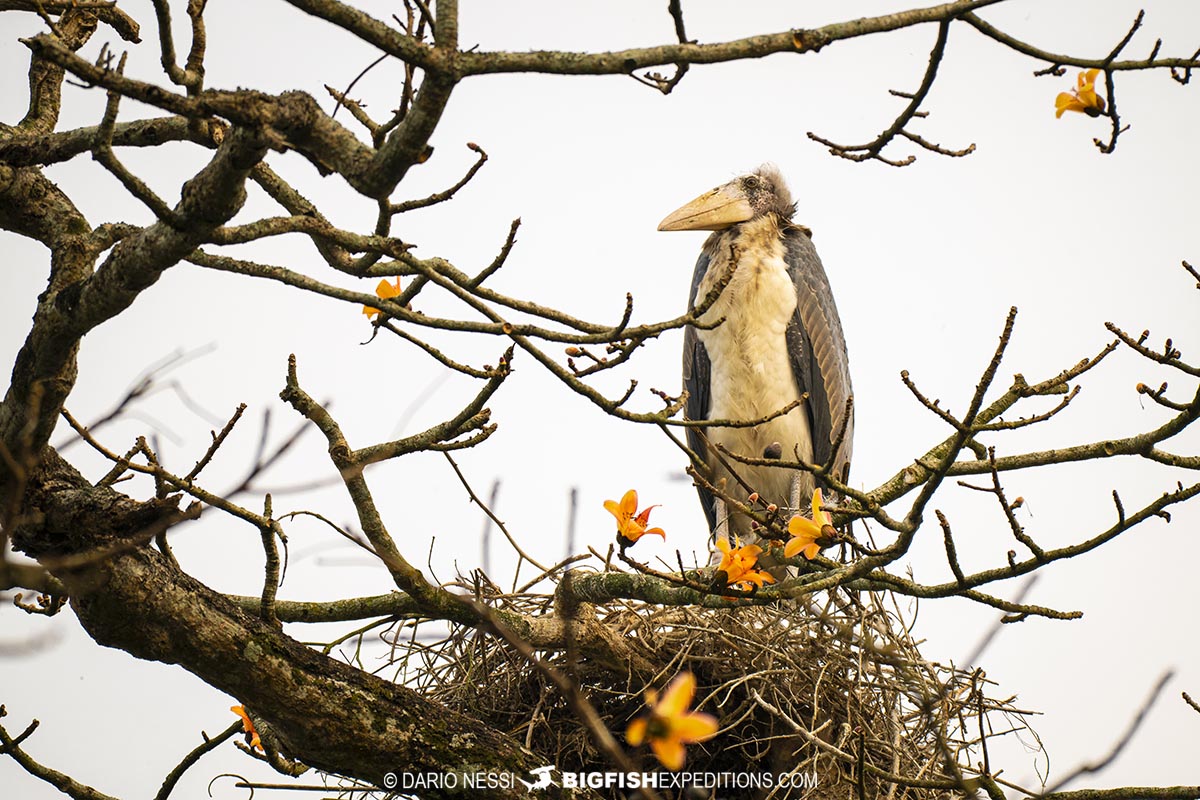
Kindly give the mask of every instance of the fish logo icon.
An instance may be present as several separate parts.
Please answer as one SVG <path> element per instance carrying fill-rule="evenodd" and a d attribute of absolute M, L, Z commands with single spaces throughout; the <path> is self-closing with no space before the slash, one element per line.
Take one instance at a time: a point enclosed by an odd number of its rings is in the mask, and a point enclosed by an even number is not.
<path fill-rule="evenodd" d="M 554 784 L 551 774 L 555 768 L 552 764 L 528 771 L 539 779 L 535 782 L 528 782 L 518 778 L 519 781 L 527 787 L 528 792 L 540 791 Z"/>

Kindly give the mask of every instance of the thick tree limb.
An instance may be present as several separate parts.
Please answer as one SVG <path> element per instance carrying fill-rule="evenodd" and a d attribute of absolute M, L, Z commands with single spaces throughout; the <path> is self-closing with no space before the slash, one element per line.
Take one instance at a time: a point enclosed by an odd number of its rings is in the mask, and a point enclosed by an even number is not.
<path fill-rule="evenodd" d="M 65 248 L 72 239 L 91 233 L 88 222 L 62 190 L 35 168 L 28 167 L 14 168 L 0 163 L 0 228 L 31 238 L 47 246 L 53 254 L 55 250 Z"/>
<path fill-rule="evenodd" d="M 910 27 L 915 25 L 952 19 L 972 10 L 992 4 L 1001 0 L 959 0 L 953 2 L 889 14 L 834 23 L 815 29 L 798 29 L 711 44 L 681 43 L 601 53 L 538 51 L 523 53 L 497 52 L 461 52 L 455 61 L 459 76 L 494 73 L 527 72 L 600 75 L 628 73 L 640 68 L 670 64 L 709 64 L 759 58 L 778 53 L 815 52 L 833 42 Z"/>
<path fill-rule="evenodd" d="M 278 149 L 293 147 L 323 172 L 338 172 L 354 189 L 371 198 L 386 199 L 411 165 L 418 163 L 455 83 L 441 75 L 428 76 L 409 114 L 378 151 L 360 142 L 351 132 L 327 116 L 311 96 L 298 90 L 275 96 L 247 90 L 237 91 L 204 90 L 193 96 L 182 96 L 159 86 L 119 75 L 117 72 L 82 59 L 55 37 L 44 34 L 21 40 L 38 57 L 63 68 L 84 81 L 184 117 L 199 119 L 215 116 L 223 118 L 240 127 L 264 129 L 272 133 L 271 144 Z"/>
<path fill-rule="evenodd" d="M 123 649 L 140 658 L 180 665 L 207 683 L 234 696 L 267 722 L 287 754 L 317 768 L 382 785 L 384 774 L 391 771 L 518 771 L 541 765 L 538 758 L 507 738 L 414 692 L 309 649 L 187 575 L 172 569 L 159 554 L 144 548 L 97 567 L 84 578 L 68 577 L 73 607 L 88 633 L 99 643 Z M 496 797 L 524 796 L 524 786 L 520 793 L 497 790 Z M 429 797 L 453 797 L 453 793 L 431 793 Z"/>
<path fill-rule="evenodd" d="M 29 93 L 29 103 L 26 115 L 17 126 L 18 130 L 35 135 L 47 133 L 53 130 L 57 123 L 61 109 L 61 91 L 64 74 L 62 67 L 54 62 L 40 58 L 35 55 L 31 60 L 28 73 Z M 66 52 L 73 52 L 85 44 L 97 28 L 97 17 L 88 11 L 76 10 L 65 13 L 54 26 L 56 32 L 55 39 Z"/>
<path fill-rule="evenodd" d="M 132 43 L 140 42 L 140 25 L 116 6 L 115 0 L 0 0 L 0 11 L 18 11 L 56 13 L 63 13 L 73 10 L 86 11 L 94 15 L 117 31 L 121 38 Z"/>
<path fill-rule="evenodd" d="M 99 133 L 99 126 L 35 135 L 18 134 L 0 141 L 0 163 L 15 167 L 46 165 L 67 161 L 92 149 Z M 115 147 L 154 147 L 166 142 L 195 139 L 189 130 L 189 121 L 182 117 L 160 117 L 116 124 L 113 129 L 111 145 Z"/>
<path fill-rule="evenodd" d="M 87 226 L 78 212 L 59 222 L 47 222 L 59 238 L 54 243 L 50 290 L 43 294 L 31 330 L 17 358 L 8 391 L 0 410 L 0 444 L 11 454 L 38 452 L 47 441 L 75 378 L 75 358 L 80 340 L 87 332 L 128 308 L 140 293 L 154 283 L 165 270 L 180 261 L 216 228 L 235 214 L 245 200 L 244 179 L 266 151 L 266 141 L 257 133 L 236 129 L 225 138 L 211 162 L 183 187 L 181 199 L 174 210 L 183 227 L 174 228 L 161 221 L 121 240 L 100 267 L 91 272 L 99 246 L 79 229 Z M 42 198 L 27 187 L 26 194 L 12 198 L 26 209 Z M 0 469 L 0 486 L 4 485 L 4 471 Z"/>

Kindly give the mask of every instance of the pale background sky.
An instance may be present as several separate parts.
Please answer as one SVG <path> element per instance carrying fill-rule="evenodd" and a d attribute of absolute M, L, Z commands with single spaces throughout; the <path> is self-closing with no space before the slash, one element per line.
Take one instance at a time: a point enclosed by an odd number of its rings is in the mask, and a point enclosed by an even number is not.
<path fill-rule="evenodd" d="M 811 227 L 838 300 L 851 356 L 857 419 L 853 483 L 872 488 L 948 434 L 897 379 L 904 368 L 924 391 L 961 413 L 1012 304 L 1021 312 L 997 388 L 1017 372 L 1042 380 L 1102 348 L 1109 320 L 1160 345 L 1168 335 L 1194 364 L 1200 352 L 1200 296 L 1178 262 L 1200 263 L 1196 190 L 1200 96 L 1161 73 L 1118 75 L 1119 107 L 1129 128 L 1113 156 L 1100 156 L 1090 139 L 1109 136 L 1108 120 L 1053 116 L 1054 99 L 1076 76 L 1032 78 L 1042 64 L 1006 51 L 964 25 L 955 25 L 940 78 L 913 130 L 950 148 L 977 143 L 977 153 L 959 161 L 919 152 L 917 164 L 902 170 L 832 158 L 806 131 L 848 143 L 866 142 L 889 124 L 905 102 L 886 93 L 917 88 L 936 32 L 932 26 L 832 45 L 821 53 L 695 68 L 668 98 L 623 77 L 488 76 L 459 86 L 433 139 L 435 158 L 410 173 L 397 198 L 421 197 L 452 184 L 475 159 L 465 142 L 479 142 L 492 159 L 455 202 L 399 218 L 396 234 L 472 273 L 491 261 L 514 216 L 524 219 L 518 246 L 491 285 L 599 322 L 619 319 L 626 290 L 635 293 L 637 321 L 681 314 L 701 234 L 658 234 L 656 222 L 682 202 L 767 160 L 777 162 L 798 197 L 797 220 Z M 126 313 L 86 338 L 69 410 L 85 421 L 103 414 L 147 365 L 178 350 L 213 349 L 170 375 L 218 421 L 245 401 L 248 415 L 203 478 L 214 491 L 236 482 L 256 446 L 260 416 L 269 409 L 276 441 L 300 421 L 279 399 L 288 352 L 298 354 L 301 382 L 315 398 L 328 398 L 352 443 L 359 446 L 421 429 L 458 409 L 475 391 L 412 348 L 383 336 L 365 348 L 370 328 L 356 307 L 182 264 L 171 270 Z M 1049 753 L 1052 776 L 1107 753 L 1163 669 L 1178 671 L 1135 742 L 1095 785 L 1199 783 L 1200 717 L 1178 699 L 1181 689 L 1200 697 L 1200 649 L 1195 636 L 1200 508 L 1137 529 L 1090 556 L 1045 570 L 1028 601 L 1086 613 L 1077 623 L 1033 620 L 1004 629 L 982 662 L 1000 694 L 1043 713 L 1034 723 Z M 152 796 L 166 772 L 201 739 L 229 725 L 231 700 L 178 668 L 146 663 L 91 643 L 68 611 L 51 620 L 0 607 L 0 643 L 39 642 L 33 654 L 0 660 L 0 697 L 14 733 L 36 716 L 43 724 L 25 748 L 44 763 L 118 797 Z M 515 374 L 490 403 L 500 432 L 458 461 L 481 495 L 500 477 L 498 513 L 544 562 L 563 556 L 568 491 L 579 486 L 579 541 L 606 548 L 613 529 L 601 502 L 635 486 L 669 536 L 642 546 L 663 557 L 703 547 L 704 521 L 677 450 L 658 431 L 610 421 L 518 352 Z M 330 109 L 322 84 L 344 86 L 377 55 L 339 30 L 276 3 L 209 3 L 208 87 L 309 91 Z M 492 3 L 464 0 L 460 39 L 483 49 L 616 49 L 674 40 L 664 2 Z M 440 455 L 425 453 L 367 473 L 388 524 L 404 553 L 444 578 L 480 566 L 480 516 Z M 1027 498 L 1019 519 L 1045 548 L 1081 540 L 1112 524 L 1114 487 L 1131 510 L 1197 475 L 1127 459 L 1010 475 L 1008 494 Z M 1169 378 L 1176 400 L 1190 399 L 1195 385 L 1120 351 L 1086 381 L 1075 409 L 1048 425 L 993 440 L 1001 454 L 1125 435 L 1153 427 L 1166 416 L 1133 390 Z M 1138 4 L 1025 1 L 984 10 L 983 18 L 1049 49 L 1102 57 L 1127 30 Z M 291 565 L 281 598 L 328 599 L 389 590 L 387 575 L 313 522 L 290 524 Z M 910 7 L 898 2 L 726 3 L 684 1 L 689 36 L 707 43 Z M 203 522 L 174 532 L 175 551 L 188 570 L 221 591 L 258 593 L 262 555 L 257 531 L 209 510 Z M 186 473 L 216 426 L 164 390 L 101 436 L 115 450 L 157 430 L 166 463 Z M 47 254 L 31 241 L 5 237 L 0 305 L 0 369 L 9 370 L 47 275 Z M 965 569 L 999 565 L 1013 543 L 991 497 L 952 488 L 933 503 L 951 518 Z M 94 224 L 151 219 L 98 165 L 83 157 L 48 170 Z M 930 660 L 963 659 L 997 615 L 953 599 L 921 604 L 918 628 Z M 374 206 L 295 156 L 269 158 L 338 224 L 365 232 L 374 223 Z M 25 110 L 27 51 L 14 40 L 40 30 L 35 14 L 0 13 L 0 118 L 15 123 Z M 1200 6 L 1178 0 L 1148 4 L 1146 26 L 1127 52 L 1141 57 L 1161 35 L 1164 55 L 1189 55 L 1200 40 Z M 119 156 L 171 202 L 207 152 L 175 144 Z M 632 365 L 600 384 L 619 394 L 625 380 L 676 392 L 680 333 L 650 343 Z M 300 236 L 240 251 L 344 286 Z M 261 482 L 279 486 L 332 475 L 322 439 L 312 431 L 291 459 Z M 194 797 L 221 771 L 271 778 L 228 744 L 193 768 L 175 796 Z M 128 74 L 161 82 L 151 5 L 130 1 L 121 5 L 143 24 L 143 43 L 131 50 Z M 923 528 L 906 563 L 918 579 L 936 583 L 949 575 L 935 522 Z M 397 103 L 401 67 L 387 62 L 370 73 L 353 92 L 381 117 Z M 1013 740 L 991 751 L 1009 779 L 1033 787 L 1046 759 Z M 335 488 L 276 498 L 275 512 L 310 508 L 342 522 L 352 514 Z M 104 107 L 102 92 L 66 87 L 62 128 L 96 124 Z M 2 795 L 35 800 L 59 795 L 0 758 Z M 504 342 L 435 338 L 459 358 L 493 364 Z M 490 557 L 495 578 L 507 585 L 513 559 L 497 542 Z M 239 221 L 279 212 L 254 188 Z M 416 306 L 430 313 L 463 314 L 454 304 L 427 291 Z M 106 468 L 76 445 L 65 454 L 97 478 Z M 104 28 L 82 52 L 92 59 L 115 36 Z M 1168 445 L 1195 455 L 1200 436 L 1193 431 Z M 332 629 L 296 628 L 299 639 L 329 640 Z M 226 780 L 212 788 L 217 798 L 245 796 Z M 122 120 L 156 113 L 126 100 Z M 385 20 L 400 4 L 363 4 Z M 653 409 L 659 401 L 640 393 L 632 406 Z"/>

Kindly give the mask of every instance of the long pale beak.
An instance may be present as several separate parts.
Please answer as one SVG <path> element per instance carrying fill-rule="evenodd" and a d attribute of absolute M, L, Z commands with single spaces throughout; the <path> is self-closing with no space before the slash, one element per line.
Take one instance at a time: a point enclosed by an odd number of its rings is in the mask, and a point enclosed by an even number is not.
<path fill-rule="evenodd" d="M 748 199 L 740 188 L 734 184 L 727 184 L 700 196 L 668 215 L 658 226 L 659 231 L 703 230 L 710 231 L 724 230 L 735 224 L 749 220 L 755 215 Z"/>

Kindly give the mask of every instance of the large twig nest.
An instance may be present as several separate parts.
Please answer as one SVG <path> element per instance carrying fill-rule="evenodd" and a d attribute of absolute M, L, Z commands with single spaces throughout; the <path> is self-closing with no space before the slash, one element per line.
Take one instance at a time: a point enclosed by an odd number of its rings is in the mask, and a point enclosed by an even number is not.
<path fill-rule="evenodd" d="M 596 609 L 597 617 L 659 671 L 647 681 L 575 654 L 582 647 L 540 654 L 546 663 L 570 675 L 620 742 L 630 721 L 645 711 L 644 689 L 665 686 L 678 672 L 691 671 L 698 681 L 694 707 L 719 717 L 721 728 L 715 739 L 688 748 L 687 772 L 702 773 L 797 775 L 791 787 L 747 788 L 710 793 L 719 797 L 828 798 L 927 798 L 963 796 L 949 787 L 971 778 L 980 759 L 981 735 L 992 730 L 989 715 L 1006 715 L 1005 731 L 1025 727 L 1017 710 L 986 697 L 983 672 L 968 672 L 926 661 L 888 594 L 837 592 L 819 605 L 807 603 L 722 609 L 659 607 L 629 601 Z M 420 644 L 415 636 L 395 654 L 408 676 L 434 698 L 517 737 L 561 770 L 579 772 L 615 770 L 550 680 L 508 644 L 469 628 L 458 628 L 435 644 Z M 491 597 L 490 604 L 527 615 L 546 614 L 553 600 L 545 595 Z M 662 769 L 646 748 L 628 749 L 646 771 Z M 711 796 L 667 791 L 665 796 Z"/>

